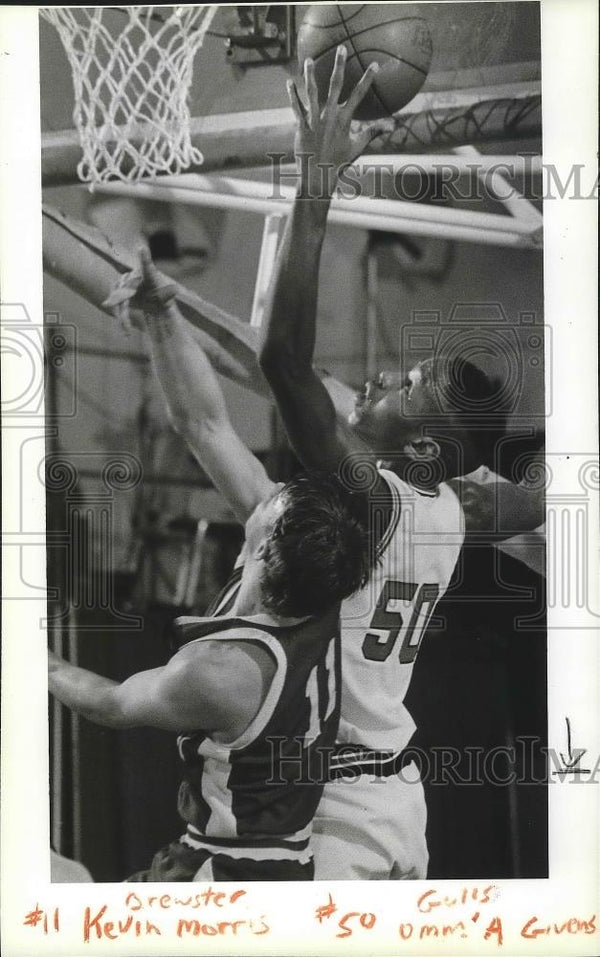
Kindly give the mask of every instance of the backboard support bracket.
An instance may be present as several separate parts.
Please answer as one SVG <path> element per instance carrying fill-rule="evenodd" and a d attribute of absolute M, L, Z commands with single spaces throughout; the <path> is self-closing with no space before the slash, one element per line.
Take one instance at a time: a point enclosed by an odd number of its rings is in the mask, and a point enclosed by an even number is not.
<path fill-rule="evenodd" d="M 288 62 L 294 54 L 295 32 L 295 11 L 291 4 L 237 6 L 237 14 L 239 22 L 239 32 L 229 34 L 225 40 L 226 56 L 232 62 L 242 66 L 248 66 L 260 64 Z"/>

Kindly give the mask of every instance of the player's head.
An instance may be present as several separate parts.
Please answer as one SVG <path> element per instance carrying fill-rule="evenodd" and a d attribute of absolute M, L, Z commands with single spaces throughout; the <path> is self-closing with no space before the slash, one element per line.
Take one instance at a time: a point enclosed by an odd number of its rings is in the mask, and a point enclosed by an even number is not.
<path fill-rule="evenodd" d="M 261 586 L 263 602 L 267 608 L 282 616 L 297 617 L 319 614 L 365 585 L 373 563 L 373 551 L 367 531 L 352 503 L 352 498 L 335 476 L 318 473 L 302 473 L 284 485 L 276 485 L 272 497 L 259 505 L 246 523 L 246 543 L 250 553 L 261 560 Z"/>
<path fill-rule="evenodd" d="M 487 440 L 490 430 L 485 428 L 484 416 L 491 414 L 495 388 L 484 372 L 467 359 L 438 357 L 419 362 L 398 385 L 393 376 L 382 374 L 376 382 L 370 382 L 356 399 L 355 408 L 349 418 L 349 424 L 375 451 L 383 454 L 396 451 L 420 459 L 441 459 L 446 478 L 473 470 L 488 458 Z"/>

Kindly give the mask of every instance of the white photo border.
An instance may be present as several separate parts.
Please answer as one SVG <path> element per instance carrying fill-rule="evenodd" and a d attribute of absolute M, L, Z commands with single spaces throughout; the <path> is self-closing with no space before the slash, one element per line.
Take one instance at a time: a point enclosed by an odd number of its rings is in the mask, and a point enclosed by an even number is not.
<path fill-rule="evenodd" d="M 166 892 L 163 885 L 137 885 L 109 884 L 58 885 L 49 881 L 48 726 L 46 663 L 45 598 L 37 589 L 45 579 L 45 507 L 43 489 L 36 475 L 21 473 L 26 443 L 44 443 L 44 402 L 26 417 L 12 411 L 12 394 L 37 403 L 42 362 L 33 331 L 28 348 L 19 356 L 9 348 L 3 358 L 3 576 L 2 847 L 3 946 L 8 957 L 35 954 L 75 955 L 256 954 L 389 954 L 412 953 L 595 954 L 600 949 L 599 771 L 592 782 L 556 781 L 549 785 L 549 880 L 494 880 L 495 889 L 482 906 L 443 914 L 449 925 L 468 913 L 468 938 L 402 940 L 397 926 L 424 921 L 416 906 L 419 895 L 431 887 L 441 897 L 488 887 L 489 880 L 381 883 L 346 882 L 299 885 L 249 885 L 243 902 L 219 912 L 207 905 L 202 914 L 180 905 L 127 907 L 123 903 L 132 886 L 143 900 Z M 547 450 L 564 494 L 579 490 L 579 470 L 597 454 L 597 260 L 595 200 L 569 198 L 545 200 L 544 283 L 547 325 L 553 328 L 553 347 L 546 374 L 556 397 L 546 427 Z M 43 325 L 38 48 L 38 8 L 14 5 L 0 10 L 1 207 L 0 258 L 3 327 L 28 321 L 39 332 Z M 597 117 L 598 8 L 595 0 L 541 0 L 544 162 L 561 170 L 563 183 L 574 164 L 583 164 L 582 178 L 591 193 L 596 179 Z M 565 716 L 569 716 L 593 769 L 600 759 L 598 593 L 594 612 L 584 624 L 573 627 L 568 610 L 549 609 L 548 634 L 549 745 L 557 752 L 565 748 Z M 254 921 L 256 930 L 242 936 L 178 937 L 175 928 L 180 917 L 216 924 L 217 919 Z M 353 935 L 337 938 L 330 923 L 315 920 L 316 907 L 326 903 L 330 893 L 341 915 L 348 912 L 377 914 L 377 926 L 370 930 L 353 917 Z M 93 922 L 90 942 L 84 941 L 86 907 L 92 920 L 107 906 L 99 923 L 135 918 L 127 931 L 113 927 L 99 939 Z M 549 932 L 526 938 L 521 929 L 532 916 Z M 593 914 L 597 916 L 591 932 L 572 933 L 565 921 L 589 922 Z M 590 582 L 599 583 L 597 540 L 590 552 Z M 598 498 L 593 495 L 589 527 L 598 529 Z M 28 585 L 19 590 L 19 572 L 25 551 Z M 483 935 L 495 917 L 500 919 L 504 942 L 500 945 L 498 927 Z M 148 929 L 147 921 L 161 926 L 161 936 Z M 26 917 L 37 910 L 42 915 L 34 925 Z M 258 934 L 261 919 L 271 930 Z"/>

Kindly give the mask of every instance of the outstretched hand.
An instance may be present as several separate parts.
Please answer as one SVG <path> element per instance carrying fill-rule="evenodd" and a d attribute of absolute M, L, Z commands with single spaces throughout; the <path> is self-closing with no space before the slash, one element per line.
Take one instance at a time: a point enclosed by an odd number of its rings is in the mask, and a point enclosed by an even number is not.
<path fill-rule="evenodd" d="M 313 61 L 307 58 L 304 65 L 304 88 L 301 94 L 296 83 L 290 79 L 287 85 L 288 93 L 297 124 L 295 143 L 295 154 L 299 164 L 304 185 L 314 187 L 318 192 L 309 195 L 322 195 L 324 189 L 331 196 L 341 171 L 363 153 L 367 145 L 377 136 L 384 132 L 390 132 L 394 125 L 392 119 L 382 120 L 353 128 L 353 115 L 370 88 L 379 69 L 376 63 L 370 64 L 344 104 L 339 102 L 343 84 L 347 52 L 345 46 L 339 46 L 337 51 L 326 103 L 320 106 Z"/>
<path fill-rule="evenodd" d="M 132 270 L 123 274 L 118 284 L 111 292 L 102 305 L 113 313 L 119 320 L 123 329 L 127 334 L 133 327 L 144 328 L 144 320 L 147 316 L 158 317 L 165 314 L 175 298 L 176 286 L 158 271 L 146 246 L 140 246 L 138 253 L 138 262 Z"/>
<path fill-rule="evenodd" d="M 139 250 L 141 281 L 136 293 L 134 301 L 134 306 L 144 312 L 144 314 L 156 317 L 162 315 L 175 298 L 176 285 L 159 272 L 154 263 L 147 248 L 142 246 Z"/>

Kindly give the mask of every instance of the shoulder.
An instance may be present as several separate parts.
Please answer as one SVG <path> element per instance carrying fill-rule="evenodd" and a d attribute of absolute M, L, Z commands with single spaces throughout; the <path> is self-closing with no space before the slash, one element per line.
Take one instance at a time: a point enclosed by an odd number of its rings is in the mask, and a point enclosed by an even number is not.
<path fill-rule="evenodd" d="M 225 735 L 227 739 L 234 738 L 248 726 L 263 705 L 282 667 L 273 650 L 275 640 L 258 629 L 242 628 L 229 631 L 225 639 L 209 638 L 193 641 L 174 655 L 167 666 L 172 678 L 172 694 L 189 703 L 199 698 L 211 716 L 210 727 L 204 726 L 206 731 Z"/>
<path fill-rule="evenodd" d="M 276 640 L 258 628 L 241 626 L 227 632 L 226 637 L 214 638 L 208 637 L 188 643 L 170 659 L 169 666 L 174 672 L 189 674 L 190 680 L 200 682 L 207 691 L 210 686 L 222 691 L 225 677 L 230 689 L 235 686 L 241 689 L 273 677 L 278 666 Z"/>

